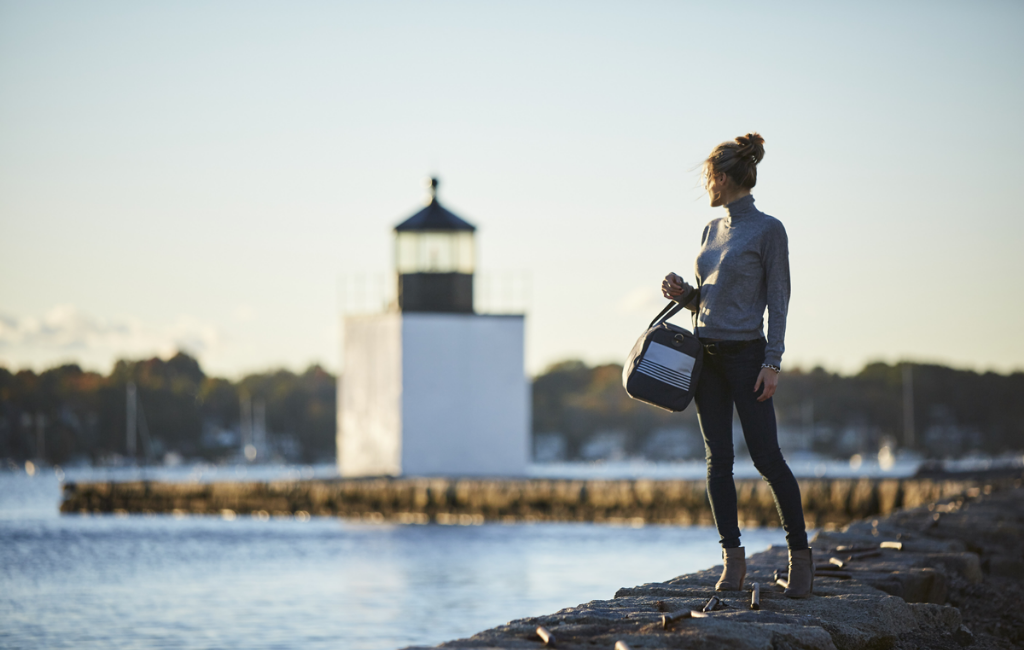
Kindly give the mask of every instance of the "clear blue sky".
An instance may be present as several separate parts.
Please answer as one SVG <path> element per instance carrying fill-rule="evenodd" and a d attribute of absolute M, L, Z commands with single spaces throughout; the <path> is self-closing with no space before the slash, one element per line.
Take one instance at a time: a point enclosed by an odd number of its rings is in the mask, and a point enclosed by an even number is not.
<path fill-rule="evenodd" d="M 767 139 L 756 195 L 758 207 L 784 221 L 790 236 L 793 292 L 784 365 L 853 371 L 869 360 L 918 360 L 1000 371 L 1024 369 L 1024 214 L 1019 191 L 1024 164 L 1024 3 L 994 0 L 985 2 L 730 3 L 688 2 L 0 2 L 0 363 L 16 369 L 72 360 L 105 372 L 116 358 L 188 349 L 209 372 L 233 376 L 274 366 L 339 368 L 338 277 L 355 273 L 384 274 L 391 264 L 391 228 L 421 206 L 423 176 L 440 174 L 442 202 L 479 227 L 478 256 L 482 272 L 529 274 L 528 370 L 535 373 L 557 360 L 620 361 L 661 303 L 659 281 L 668 270 L 691 276 L 702 227 L 722 212 L 708 207 L 693 170 L 716 143 L 755 129 Z"/>

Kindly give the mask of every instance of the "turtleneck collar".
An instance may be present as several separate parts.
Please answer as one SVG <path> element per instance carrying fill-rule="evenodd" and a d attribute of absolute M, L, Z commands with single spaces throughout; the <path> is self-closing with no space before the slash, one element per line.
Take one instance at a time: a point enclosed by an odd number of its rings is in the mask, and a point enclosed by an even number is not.
<path fill-rule="evenodd" d="M 754 205 L 754 198 L 752 194 L 749 194 L 730 203 L 725 206 L 728 215 L 727 219 L 727 223 L 731 225 L 734 220 L 754 215 L 759 212 Z"/>

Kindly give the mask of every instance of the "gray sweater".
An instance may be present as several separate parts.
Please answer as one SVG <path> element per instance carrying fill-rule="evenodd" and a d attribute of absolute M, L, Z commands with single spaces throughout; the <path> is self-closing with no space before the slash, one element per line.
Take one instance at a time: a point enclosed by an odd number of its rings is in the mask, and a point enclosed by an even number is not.
<path fill-rule="evenodd" d="M 759 211 L 754 205 L 754 198 L 749 195 L 726 205 L 727 217 L 714 220 L 704 228 L 701 248 L 695 264 L 699 287 L 699 308 L 695 315 L 695 333 L 701 338 L 728 340 L 753 340 L 763 337 L 765 308 L 770 316 L 764 363 L 781 367 L 790 290 L 790 276 L 788 256 L 788 238 L 783 224 L 778 220 Z"/>

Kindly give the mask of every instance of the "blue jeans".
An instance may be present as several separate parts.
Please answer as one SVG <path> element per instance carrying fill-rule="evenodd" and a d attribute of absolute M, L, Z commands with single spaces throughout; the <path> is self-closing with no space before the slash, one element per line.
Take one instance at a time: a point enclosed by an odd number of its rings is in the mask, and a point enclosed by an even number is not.
<path fill-rule="evenodd" d="M 748 341 L 723 341 L 716 345 L 717 351 L 705 351 L 695 399 L 701 429 L 705 442 L 707 466 L 707 490 L 715 522 L 724 548 L 740 547 L 736 490 L 733 478 L 734 451 L 732 433 L 733 405 L 738 413 L 745 440 L 755 467 L 770 486 L 790 550 L 800 550 L 808 548 L 799 487 L 780 450 L 777 439 L 777 427 L 772 399 L 757 402 L 762 389 L 757 394 L 753 391 L 764 357 L 766 340 Z"/>

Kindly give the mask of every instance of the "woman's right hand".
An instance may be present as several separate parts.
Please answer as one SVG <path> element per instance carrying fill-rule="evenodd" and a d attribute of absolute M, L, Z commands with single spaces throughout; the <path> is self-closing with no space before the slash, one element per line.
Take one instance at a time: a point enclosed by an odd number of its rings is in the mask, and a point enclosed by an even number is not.
<path fill-rule="evenodd" d="M 662 292 L 664 297 L 668 299 L 677 301 L 682 297 L 689 294 L 694 288 L 684 281 L 681 277 L 674 273 L 669 273 L 662 282 Z"/>

